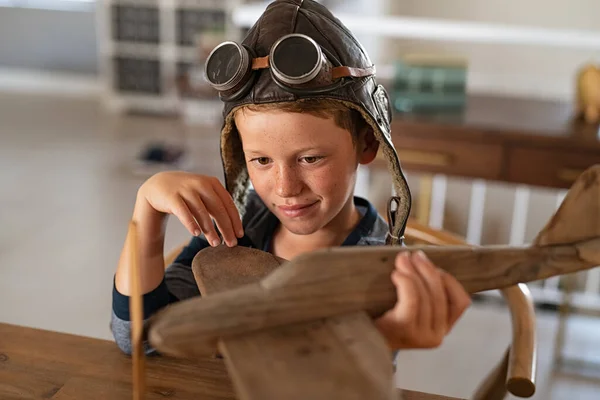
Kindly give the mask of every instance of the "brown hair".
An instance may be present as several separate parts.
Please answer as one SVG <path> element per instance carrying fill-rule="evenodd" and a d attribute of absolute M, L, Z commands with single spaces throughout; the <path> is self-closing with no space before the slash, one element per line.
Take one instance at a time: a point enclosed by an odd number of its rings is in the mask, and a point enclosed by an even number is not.
<path fill-rule="evenodd" d="M 338 127 L 348 130 L 351 134 L 354 143 L 357 143 L 361 133 L 369 126 L 359 112 L 346 106 L 340 102 L 329 99 L 303 99 L 293 102 L 268 103 L 258 104 L 249 104 L 245 105 L 237 111 L 247 109 L 253 112 L 276 110 L 285 112 L 304 113 L 323 118 L 332 118 Z"/>

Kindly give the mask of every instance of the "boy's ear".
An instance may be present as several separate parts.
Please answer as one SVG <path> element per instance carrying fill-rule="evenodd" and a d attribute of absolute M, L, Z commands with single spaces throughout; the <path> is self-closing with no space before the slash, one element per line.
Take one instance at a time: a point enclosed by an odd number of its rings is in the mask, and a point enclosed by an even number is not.
<path fill-rule="evenodd" d="M 360 143 L 359 147 L 360 151 L 358 157 L 359 155 L 359 164 L 368 164 L 372 162 L 376 157 L 378 150 L 379 146 L 379 142 L 375 137 L 373 129 L 369 125 L 359 136 Z"/>

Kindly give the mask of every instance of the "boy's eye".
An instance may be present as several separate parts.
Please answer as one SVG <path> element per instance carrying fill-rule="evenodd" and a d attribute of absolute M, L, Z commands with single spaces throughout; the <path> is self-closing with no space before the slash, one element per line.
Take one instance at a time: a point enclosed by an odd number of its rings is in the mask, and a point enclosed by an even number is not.
<path fill-rule="evenodd" d="M 263 165 L 267 165 L 269 162 L 270 161 L 269 158 L 265 157 L 261 157 L 254 159 L 258 164 Z"/>
<path fill-rule="evenodd" d="M 321 157 L 315 156 L 306 156 L 308 157 L 303 157 L 303 159 L 306 163 L 311 164 L 312 164 L 318 161 Z"/>

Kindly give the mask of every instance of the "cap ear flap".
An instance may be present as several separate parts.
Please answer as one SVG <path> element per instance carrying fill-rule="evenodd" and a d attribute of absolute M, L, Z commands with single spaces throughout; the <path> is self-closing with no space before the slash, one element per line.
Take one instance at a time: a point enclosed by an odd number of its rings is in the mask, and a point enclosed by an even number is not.
<path fill-rule="evenodd" d="M 234 118 L 235 113 L 240 107 L 232 110 L 229 115 L 225 118 L 225 122 L 221 132 L 221 155 L 224 172 L 225 184 L 226 188 L 231 195 L 242 218 L 245 213 L 245 206 L 247 193 L 250 183 L 245 161 L 241 140 Z"/>

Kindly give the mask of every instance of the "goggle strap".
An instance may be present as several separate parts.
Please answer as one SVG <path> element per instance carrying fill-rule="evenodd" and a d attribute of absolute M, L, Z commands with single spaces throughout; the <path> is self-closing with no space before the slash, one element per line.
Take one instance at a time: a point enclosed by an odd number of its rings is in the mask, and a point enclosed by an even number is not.
<path fill-rule="evenodd" d="M 371 76 L 375 74 L 375 67 L 374 65 L 368 68 L 358 68 L 343 66 L 336 67 L 332 68 L 332 79 L 335 80 L 342 78 L 350 77 L 355 78 L 361 78 Z M 252 70 L 266 69 L 269 68 L 269 56 L 253 58 L 252 63 Z"/>
<path fill-rule="evenodd" d="M 375 67 L 374 65 L 368 68 L 356 68 L 344 66 L 334 67 L 332 70 L 332 77 L 334 81 L 341 78 L 349 77 L 356 78 L 361 78 L 371 76 L 375 74 Z"/>
<path fill-rule="evenodd" d="M 252 70 L 264 69 L 269 68 L 269 56 L 264 56 L 266 57 L 262 57 L 254 58 L 252 61 Z"/>

